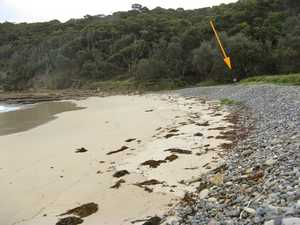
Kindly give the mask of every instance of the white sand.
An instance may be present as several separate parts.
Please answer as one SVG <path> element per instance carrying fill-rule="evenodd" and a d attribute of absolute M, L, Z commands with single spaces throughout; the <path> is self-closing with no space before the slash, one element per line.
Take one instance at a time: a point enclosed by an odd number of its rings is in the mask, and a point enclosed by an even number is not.
<path fill-rule="evenodd" d="M 189 185 L 179 181 L 186 181 L 199 177 L 200 174 L 209 171 L 202 166 L 210 162 L 211 170 L 223 161 L 220 156 L 222 149 L 218 146 L 227 141 L 206 137 L 219 135 L 221 131 L 209 130 L 211 128 L 229 126 L 223 119 L 228 114 L 222 110 L 217 112 L 223 115 L 214 116 L 216 102 L 202 102 L 196 99 L 186 99 L 177 96 L 155 95 L 144 96 L 120 96 L 100 98 L 90 98 L 76 103 L 87 108 L 82 110 L 63 113 L 55 120 L 26 132 L 0 137 L 1 148 L 0 169 L 0 225 L 18 224 L 27 225 L 55 225 L 61 217 L 57 216 L 77 206 L 91 202 L 98 204 L 99 210 L 94 214 L 83 219 L 84 225 L 107 224 L 111 225 L 132 224 L 131 221 L 143 219 L 157 215 L 162 215 L 178 202 L 185 192 L 195 190 L 197 183 Z M 163 163 L 157 168 L 150 168 L 140 164 L 148 160 L 162 160 L 173 154 L 163 151 L 170 148 L 179 148 L 193 151 L 191 155 L 176 154 L 179 158 L 172 162 Z M 120 178 L 126 181 L 119 189 L 110 189 L 119 179 L 112 176 L 117 170 L 127 169 L 131 174 Z M 147 186 L 155 191 L 150 193 L 133 184 L 151 179 L 155 179 L 164 183 L 159 185 Z M 190 124 L 190 119 L 199 122 L 209 121 L 210 126 L 206 127 Z M 129 146 L 128 150 L 110 155 L 105 154 L 118 149 L 123 146 Z M 180 135 L 169 138 L 163 137 L 175 128 Z M 75 153 L 76 149 L 85 147 L 89 152 L 81 153 Z M 141 142 L 134 141 L 129 143 L 124 142 L 130 138 L 135 138 Z M 199 131 L 204 135 L 200 138 L 193 135 Z M 204 148 L 210 149 L 205 153 Z M 187 126 L 181 123 L 188 122 Z M 203 154 L 198 157 L 197 153 Z"/>

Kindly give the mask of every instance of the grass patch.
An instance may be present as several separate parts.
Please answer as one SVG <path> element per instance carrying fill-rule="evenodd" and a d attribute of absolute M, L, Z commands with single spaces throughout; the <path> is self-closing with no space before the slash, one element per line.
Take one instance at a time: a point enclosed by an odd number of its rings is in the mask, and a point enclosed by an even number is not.
<path fill-rule="evenodd" d="M 223 98 L 225 99 L 221 99 L 220 103 L 222 104 L 220 105 L 228 105 L 229 106 L 242 104 L 238 101 L 232 100 L 233 99 Z"/>
<path fill-rule="evenodd" d="M 243 80 L 239 83 L 246 84 L 260 84 L 267 83 L 279 85 L 300 85 L 300 73 L 297 74 L 283 75 L 263 76 L 261 76 L 251 77 Z"/>

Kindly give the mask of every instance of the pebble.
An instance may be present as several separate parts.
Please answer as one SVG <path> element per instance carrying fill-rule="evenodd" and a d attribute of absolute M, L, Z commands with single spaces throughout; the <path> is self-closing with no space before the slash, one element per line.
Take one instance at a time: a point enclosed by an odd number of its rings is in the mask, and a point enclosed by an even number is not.
<path fill-rule="evenodd" d="M 239 138 L 238 144 L 231 150 L 225 152 L 226 169 L 224 171 L 224 182 L 218 182 L 213 188 L 209 188 L 209 194 L 204 199 L 200 199 L 206 191 L 192 204 L 188 206 L 180 206 L 176 208 L 177 221 L 171 224 L 200 225 L 214 224 L 219 225 L 248 225 L 252 224 L 263 225 L 300 225 L 300 159 L 300 106 L 299 102 L 300 96 L 300 86 L 251 85 L 247 86 L 241 85 L 225 85 L 227 86 L 200 87 L 185 89 L 176 92 L 186 97 L 197 96 L 205 97 L 212 100 L 228 98 L 240 102 L 245 106 L 227 106 L 226 110 L 239 113 L 237 126 L 242 128 L 236 131 Z M 216 175 L 212 172 L 202 177 L 209 183 L 209 178 Z M 248 136 L 243 136 L 245 131 L 249 131 Z M 240 209 L 245 210 L 240 218 Z"/>
<path fill-rule="evenodd" d="M 246 207 L 245 206 L 244 211 L 250 214 L 255 215 L 256 214 L 256 210 L 251 208 Z"/>
<path fill-rule="evenodd" d="M 207 197 L 209 193 L 209 190 L 207 189 L 205 189 L 201 191 L 199 195 L 199 199 L 203 199 Z"/>

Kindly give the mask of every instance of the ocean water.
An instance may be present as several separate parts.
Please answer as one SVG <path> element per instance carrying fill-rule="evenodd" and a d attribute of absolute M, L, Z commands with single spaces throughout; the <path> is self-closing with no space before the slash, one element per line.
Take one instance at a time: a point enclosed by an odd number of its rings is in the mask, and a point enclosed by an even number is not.
<path fill-rule="evenodd" d="M 0 113 L 7 112 L 15 111 L 21 108 L 17 106 L 7 105 L 0 105 Z"/>
<path fill-rule="evenodd" d="M 0 136 L 12 134 L 26 131 L 51 121 L 57 118 L 57 114 L 64 112 L 83 109 L 82 107 L 78 107 L 75 103 L 66 101 L 67 102 L 46 102 L 37 104 L 29 105 L 12 105 L 4 104 L 0 105 Z"/>

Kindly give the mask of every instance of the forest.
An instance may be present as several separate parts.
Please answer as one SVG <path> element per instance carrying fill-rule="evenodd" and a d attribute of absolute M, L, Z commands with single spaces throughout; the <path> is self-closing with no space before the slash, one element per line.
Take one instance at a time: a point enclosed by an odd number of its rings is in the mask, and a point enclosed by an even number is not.
<path fill-rule="evenodd" d="M 42 88 L 51 89 L 79 88 L 105 81 L 125 81 L 147 89 L 158 84 L 170 84 L 177 87 L 196 84 L 205 81 L 210 81 L 221 83 L 231 82 L 234 77 L 240 80 L 253 76 L 283 74 L 300 72 L 300 0 L 240 0 L 234 3 L 193 10 L 157 8 L 150 10 L 145 6 L 125 12 L 117 12 L 111 15 L 87 15 L 81 19 L 72 19 L 63 23 L 57 20 L 40 23 L 14 23 L 8 22 L 0 23 L 0 89 L 7 91 L 17 91 Z M 222 56 L 209 23 L 212 19 L 215 23 L 224 44 L 225 48 L 232 60 L 233 70 L 229 71 L 223 61 Z"/>

